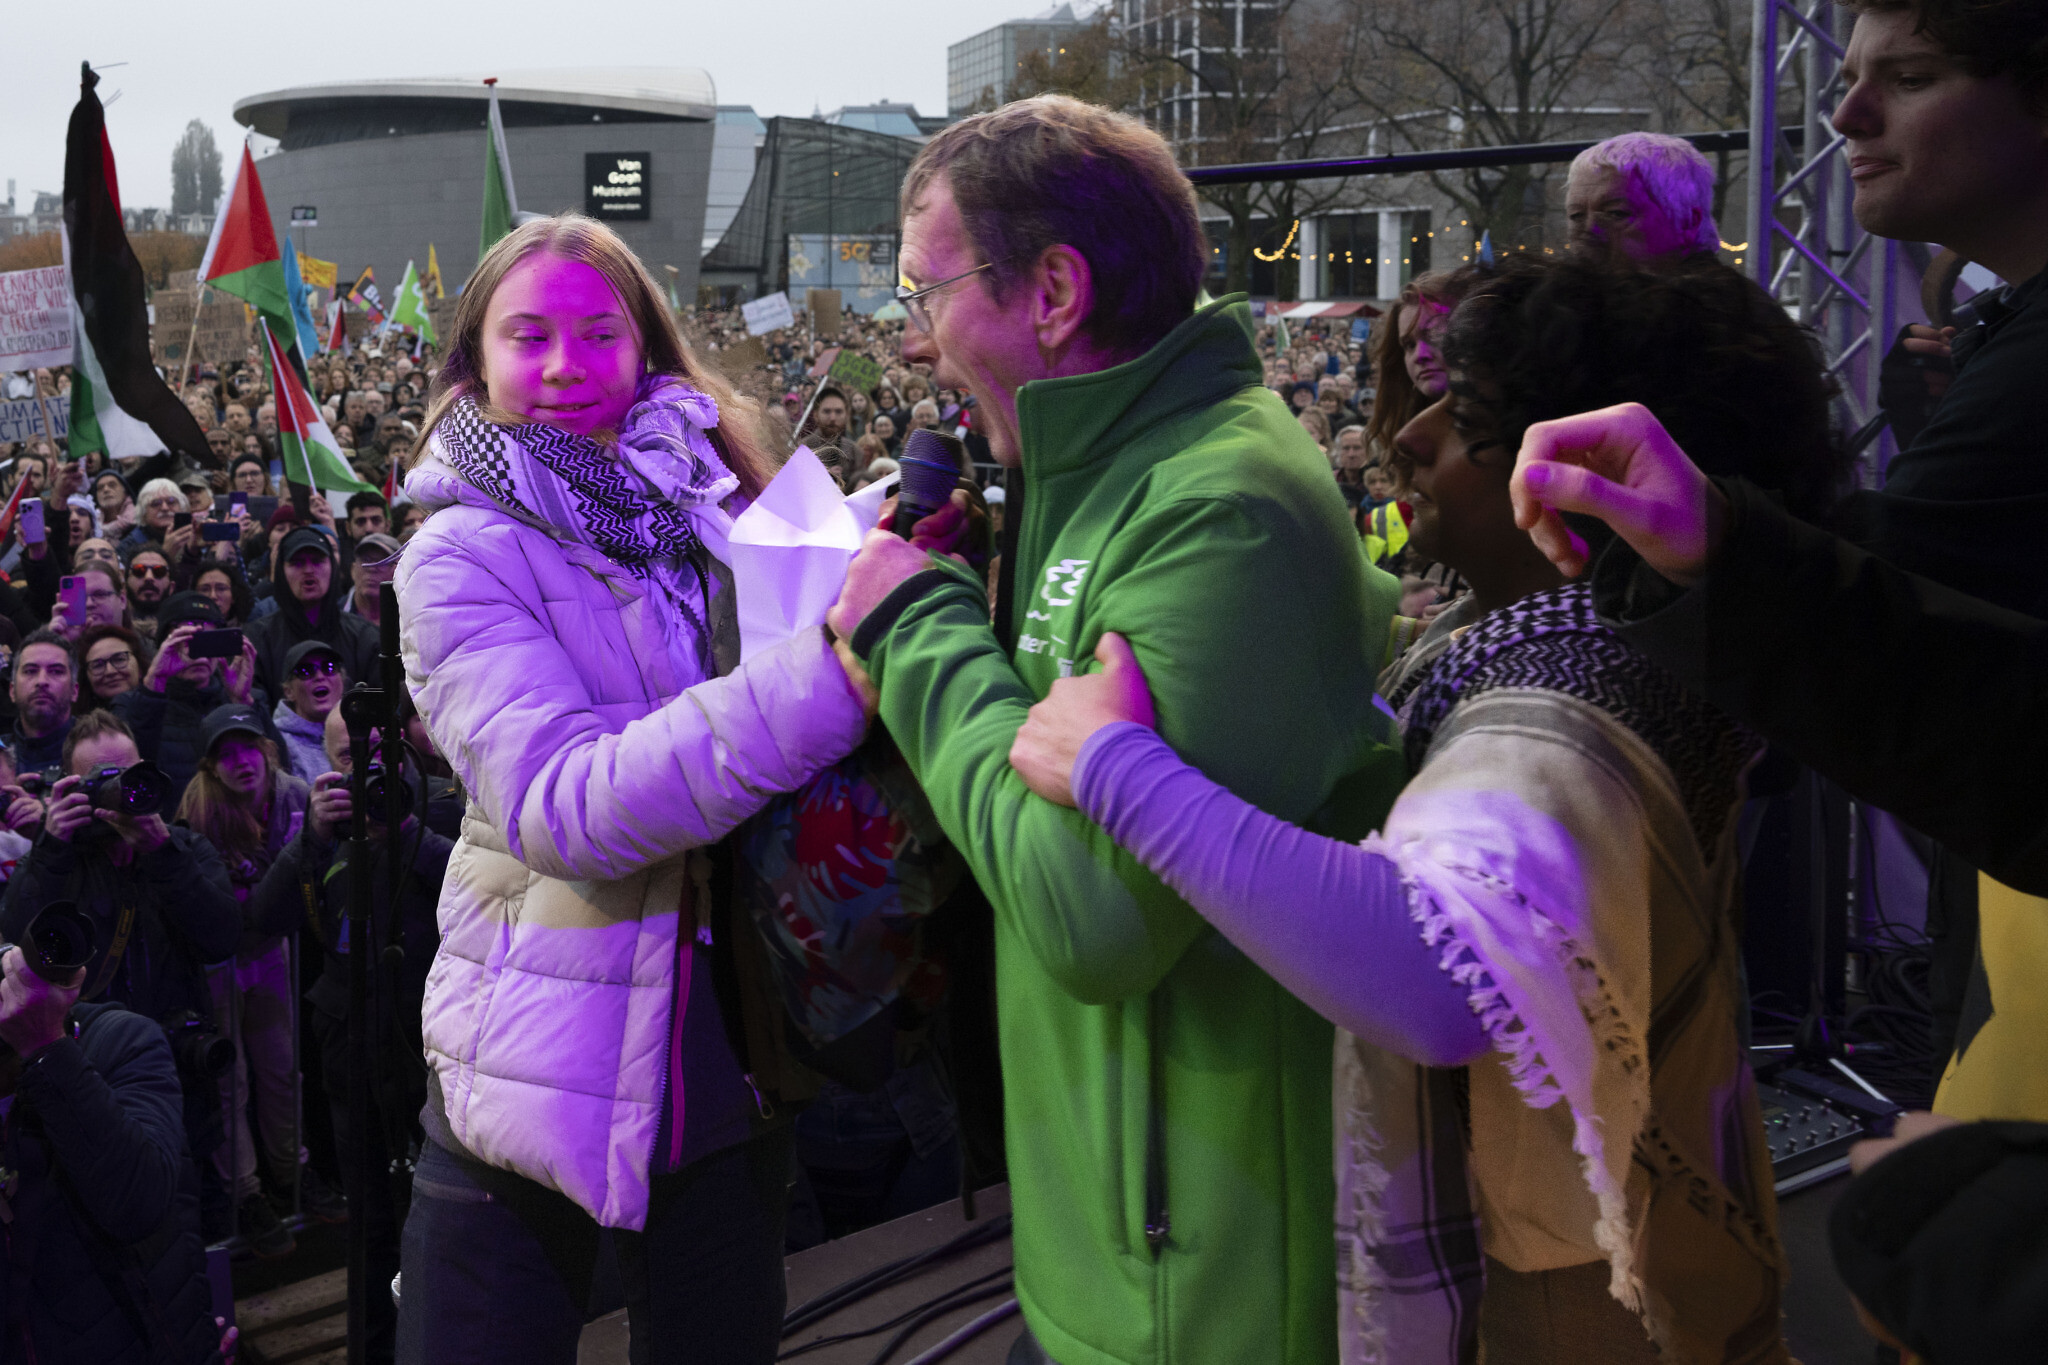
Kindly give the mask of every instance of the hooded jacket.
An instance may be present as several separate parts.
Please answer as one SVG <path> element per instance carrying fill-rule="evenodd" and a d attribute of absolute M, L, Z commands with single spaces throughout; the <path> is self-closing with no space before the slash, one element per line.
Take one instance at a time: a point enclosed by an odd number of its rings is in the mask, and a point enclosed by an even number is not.
<path fill-rule="evenodd" d="M 198 1222 L 196 1172 L 186 1150 L 180 1083 L 169 1047 L 157 1025 L 114 1004 L 80 1004 L 70 1014 L 79 1035 L 53 1043 L 28 1065 L 1 1132 L 0 1162 L 20 1176 L 7 1193 L 12 1215 L 0 1227 L 6 1258 L 0 1290 L 0 1362 L 92 1361 L 97 1365 L 196 1365 L 220 1359 Z M 153 1333 L 169 1351 L 151 1349 Z"/>
<path fill-rule="evenodd" d="M 325 722 L 310 720 L 300 715 L 285 701 L 280 700 L 271 714 L 271 722 L 282 739 L 292 773 L 309 784 L 332 769 L 324 747 Z"/>
<path fill-rule="evenodd" d="M 1026 712 L 1059 678 L 1085 668 L 1103 631 L 1123 633 L 1147 671 L 1163 736 L 1192 763 L 1254 804 L 1332 835 L 1359 838 L 1383 817 L 1406 772 L 1372 696 L 1399 584 L 1366 563 L 1326 462 L 1262 378 L 1242 297 L 1202 309 L 1142 357 L 1102 372 L 1028 383 L 1017 394 L 1024 501 L 1014 502 L 1013 614 L 991 628 L 982 584 L 944 561 L 902 585 L 862 623 L 852 640 L 880 689 L 882 718 L 995 908 L 996 965 L 1019 1300 L 1033 1332 L 1061 1365 L 1211 1361 L 1245 1365 L 1321 1365 L 1337 1355 L 1331 1087 L 1334 1029 L 1255 966 L 1086 817 L 1031 795 L 1007 761 Z"/>
<path fill-rule="evenodd" d="M 441 942 L 426 984 L 421 1030 L 431 1072 L 427 1127 L 477 1159 L 564 1193 L 608 1227 L 644 1227 L 657 1140 L 673 1107 L 669 1087 L 696 1073 L 693 1059 L 725 1047 L 705 968 L 678 911 L 709 899 L 692 893 L 690 851 L 718 841 L 769 799 L 850 752 L 867 729 L 861 705 L 821 632 L 804 632 L 718 677 L 684 676 L 676 640 L 687 628 L 656 589 L 585 544 L 510 511 L 467 482 L 432 449 L 407 479 L 407 495 L 434 512 L 407 547 L 395 575 L 408 684 L 432 736 L 471 798 L 440 894 Z M 684 1095 L 688 1125 L 716 1105 Z"/>
<path fill-rule="evenodd" d="M 323 531 L 302 525 L 286 535 L 271 558 L 270 579 L 279 610 L 248 623 L 243 629 L 256 646 L 258 682 L 270 699 L 281 698 L 285 656 L 300 641 L 316 639 L 333 647 L 345 662 L 350 683 L 377 679 L 379 644 L 378 629 L 364 618 L 343 612 L 331 584 L 341 582 L 340 559 L 333 540 Z M 285 568 L 293 555 L 306 548 L 317 548 L 326 553 L 333 568 L 329 594 L 320 603 L 318 616 L 310 620 L 286 583 Z"/>

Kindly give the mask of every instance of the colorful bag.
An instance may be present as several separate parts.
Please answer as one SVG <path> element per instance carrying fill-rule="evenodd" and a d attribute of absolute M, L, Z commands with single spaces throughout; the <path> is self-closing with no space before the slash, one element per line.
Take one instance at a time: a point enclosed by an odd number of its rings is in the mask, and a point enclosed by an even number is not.
<path fill-rule="evenodd" d="M 771 954 L 789 1018 L 801 1040 L 800 1058 L 828 1076 L 865 1089 L 886 1079 L 898 1001 L 928 1012 L 944 992 L 943 971 L 922 953 L 920 925 L 956 888 L 965 870 L 893 742 L 877 727 L 875 735 L 851 756 L 817 774 L 797 791 L 773 800 L 739 831 L 736 890 Z M 855 1034 L 875 1041 L 858 1045 L 859 1059 L 840 1057 Z"/>

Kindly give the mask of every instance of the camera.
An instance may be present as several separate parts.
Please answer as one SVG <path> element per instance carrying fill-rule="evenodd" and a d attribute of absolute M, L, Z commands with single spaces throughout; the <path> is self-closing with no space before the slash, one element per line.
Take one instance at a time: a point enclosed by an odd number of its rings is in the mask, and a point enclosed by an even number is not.
<path fill-rule="evenodd" d="M 98 934 L 94 923 L 72 901 L 55 901 L 44 907 L 27 926 L 20 945 L 29 968 L 46 981 L 61 982 L 88 963 L 97 945 Z"/>
<path fill-rule="evenodd" d="M 401 819 L 413 815 L 419 805 L 415 774 L 409 762 L 395 772 L 379 761 L 370 764 L 366 771 L 364 784 L 366 813 L 371 820 L 381 821 L 386 818 L 388 795 L 394 784 L 398 792 L 398 802 Z"/>
<path fill-rule="evenodd" d="M 124 769 L 114 766 L 103 767 L 85 777 L 84 786 L 95 809 L 136 818 L 160 814 L 168 799 L 171 785 L 168 777 L 151 762 L 144 760 Z"/>
<path fill-rule="evenodd" d="M 218 1078 L 234 1065 L 235 1049 L 232 1040 L 221 1036 L 215 1029 L 212 1021 L 189 1009 L 161 1021 L 177 1066 L 191 1076 L 204 1079 Z"/>

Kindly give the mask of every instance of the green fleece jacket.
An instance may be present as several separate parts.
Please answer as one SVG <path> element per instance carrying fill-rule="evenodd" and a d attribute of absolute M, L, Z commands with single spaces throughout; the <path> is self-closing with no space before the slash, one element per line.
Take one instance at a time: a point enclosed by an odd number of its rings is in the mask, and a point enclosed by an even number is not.
<path fill-rule="evenodd" d="M 1246 305 L 1233 297 L 1204 308 L 1141 358 L 1102 372 L 1028 384 L 1018 393 L 1024 496 L 1016 555 L 1015 654 L 992 631 L 982 584 L 947 562 L 905 583 L 871 614 L 853 639 L 879 688 L 884 720 L 993 903 L 1017 1292 L 1032 1331 L 1061 1365 L 1197 1363 L 1323 1365 L 1335 1357 L 1330 1025 L 1284 991 L 1085 817 L 1031 795 L 1006 761 L 1017 729 L 1057 677 L 1092 668 L 1097 637 L 1111 629 L 1129 638 L 1152 686 L 1162 735 L 1213 779 L 1280 817 L 1356 838 L 1379 824 L 1405 774 L 1372 694 L 1399 583 L 1366 563 L 1326 462 L 1262 377 Z"/>

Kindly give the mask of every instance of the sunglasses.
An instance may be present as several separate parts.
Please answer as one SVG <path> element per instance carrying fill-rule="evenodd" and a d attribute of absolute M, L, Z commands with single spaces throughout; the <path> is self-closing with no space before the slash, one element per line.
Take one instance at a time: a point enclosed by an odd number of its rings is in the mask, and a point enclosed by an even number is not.
<path fill-rule="evenodd" d="M 134 565 L 129 568 L 128 572 L 130 577 L 136 578 L 159 579 L 167 579 L 170 574 L 169 568 L 162 566 Z"/>
<path fill-rule="evenodd" d="M 338 660 L 330 659 L 304 660 L 292 670 L 292 676 L 298 679 L 307 680 L 324 676 L 333 676 L 343 671 L 343 666 Z"/>

